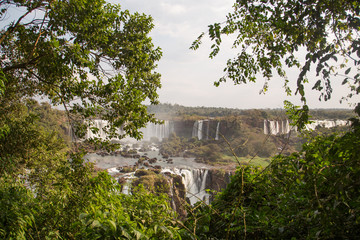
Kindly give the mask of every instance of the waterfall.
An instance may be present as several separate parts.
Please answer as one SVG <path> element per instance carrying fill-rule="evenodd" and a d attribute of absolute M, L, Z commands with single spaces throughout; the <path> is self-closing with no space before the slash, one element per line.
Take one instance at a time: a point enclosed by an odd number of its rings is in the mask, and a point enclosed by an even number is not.
<path fill-rule="evenodd" d="M 349 122 L 345 120 L 310 120 L 312 121 L 311 123 L 306 125 L 306 129 L 309 130 L 315 130 L 317 126 L 325 127 L 326 128 L 330 128 L 338 126 L 345 126 L 349 124 Z"/>
<path fill-rule="evenodd" d="M 267 135 L 269 134 L 268 121 L 269 120 L 264 120 L 264 134 Z"/>
<path fill-rule="evenodd" d="M 152 123 L 148 123 L 146 127 L 145 128 L 141 128 L 140 131 L 143 132 L 143 140 L 148 141 L 153 137 L 155 137 L 159 139 L 160 141 L 165 138 L 168 138 L 173 131 L 174 131 L 174 127 L 173 122 L 169 121 L 164 121 L 164 124 L 159 125 L 159 124 Z"/>
<path fill-rule="evenodd" d="M 270 120 L 264 120 L 264 134 L 276 135 L 283 134 L 287 134 L 289 133 L 291 129 L 290 128 L 289 121 L 287 120 L 272 121 Z"/>
<path fill-rule="evenodd" d="M 201 200 L 208 204 L 210 195 L 205 191 L 206 189 L 207 178 L 208 174 L 208 170 L 206 169 L 194 169 L 190 170 L 186 169 L 181 169 L 180 172 L 181 176 L 182 176 L 185 187 L 186 187 L 187 195 L 190 201 L 191 206 L 192 205 Z"/>
<path fill-rule="evenodd" d="M 207 119 L 208 120 L 198 120 L 194 122 L 192 130 L 192 135 L 190 135 L 194 138 L 198 138 L 200 140 L 206 139 L 207 140 L 212 139 L 219 140 L 219 133 L 220 125 L 220 121 L 217 122 L 216 129 L 215 126 L 215 121 Z"/>
<path fill-rule="evenodd" d="M 203 124 L 203 120 L 199 120 L 198 127 L 198 139 L 201 140 L 202 139 L 202 135 L 203 131 L 202 133 Z"/>
<path fill-rule="evenodd" d="M 162 168 L 161 173 L 165 175 L 171 174 L 175 174 L 182 177 L 182 181 L 185 187 L 186 191 L 186 196 L 189 200 L 191 205 L 193 205 L 199 201 L 203 201 L 207 204 L 209 204 L 211 195 L 206 191 L 206 188 L 211 185 L 211 177 L 209 177 L 209 170 L 201 168 L 202 169 L 194 169 L 170 168 L 172 169 L 167 168 Z M 132 184 L 131 183 L 133 179 L 137 178 L 134 171 L 129 173 L 122 174 L 121 178 L 123 178 L 123 186 L 122 193 L 127 194 L 131 194 L 131 188 Z M 119 172 L 118 167 L 107 169 L 108 173 L 113 176 L 116 176 Z M 169 183 L 171 187 L 173 183 L 171 177 Z M 169 194 L 174 194 L 172 187 Z"/>
<path fill-rule="evenodd" d="M 220 120 L 217 124 L 215 138 L 215 140 L 219 140 L 219 134 L 220 122 Z"/>
<path fill-rule="evenodd" d="M 281 134 L 288 134 L 291 130 L 290 124 L 288 120 L 264 120 L 264 134 L 278 135 Z M 305 129 L 308 130 L 315 130 L 317 126 L 325 127 L 326 128 L 330 128 L 338 126 L 345 126 L 349 124 L 349 122 L 344 120 L 312 120 L 312 122 L 308 124 L 306 124 Z"/>
<path fill-rule="evenodd" d="M 203 120 L 199 120 L 195 121 L 195 122 L 193 126 L 192 137 L 196 137 L 200 140 L 202 140 L 203 136 L 203 130 L 202 132 L 203 128 Z"/>
<path fill-rule="evenodd" d="M 289 133 L 291 130 L 289 121 L 283 121 L 284 125 L 283 130 L 285 133 Z"/>
<path fill-rule="evenodd" d="M 146 127 L 140 129 L 140 130 L 143 134 L 143 140 L 148 141 L 153 137 L 157 137 L 160 141 L 164 138 L 170 137 L 170 133 L 174 131 L 174 127 L 173 122 L 169 121 L 164 121 L 164 124 L 160 124 L 150 123 L 147 124 Z M 89 125 L 85 139 L 96 137 L 98 137 L 102 139 L 106 139 L 107 135 L 104 130 L 108 126 L 108 122 L 109 121 L 96 119 L 96 120 L 89 121 Z M 97 134 L 95 134 L 91 131 L 91 127 L 99 128 Z M 122 128 L 119 128 L 118 131 L 119 134 L 123 134 L 123 132 Z"/>
<path fill-rule="evenodd" d="M 192 205 L 201 200 L 208 204 L 209 204 L 210 195 L 206 191 L 206 185 L 208 180 L 208 176 L 209 170 L 207 169 L 181 169 L 175 168 L 173 169 L 164 169 L 163 168 L 162 173 L 168 173 L 180 175 L 185 186 L 186 190 L 186 197 L 189 198 L 190 204 Z"/>
<path fill-rule="evenodd" d="M 105 139 L 107 135 L 104 130 L 107 128 L 108 124 L 108 122 L 104 120 L 95 119 L 97 120 L 90 121 L 88 122 L 89 126 L 87 130 L 87 132 L 85 136 L 85 139 L 91 138 L 98 137 L 102 139 Z M 97 128 L 98 130 L 97 134 L 96 134 L 91 131 L 91 128 Z"/>
<path fill-rule="evenodd" d="M 276 135 L 277 134 L 276 129 L 276 121 L 270 121 L 270 132 L 272 135 Z"/>

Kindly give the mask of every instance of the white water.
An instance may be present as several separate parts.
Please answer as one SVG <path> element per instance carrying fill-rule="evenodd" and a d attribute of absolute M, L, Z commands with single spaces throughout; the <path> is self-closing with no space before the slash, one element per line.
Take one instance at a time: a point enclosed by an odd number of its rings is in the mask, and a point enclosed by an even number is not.
<path fill-rule="evenodd" d="M 284 134 L 288 134 L 291 130 L 290 123 L 289 125 L 289 120 L 264 120 L 264 134 L 277 135 Z M 306 125 L 305 128 L 308 130 L 312 130 L 316 129 L 317 126 L 321 126 L 326 128 L 330 128 L 338 126 L 345 126 L 349 124 L 348 121 L 342 120 L 312 120 L 312 123 Z M 295 127 L 294 130 L 296 131 Z"/>
<path fill-rule="evenodd" d="M 194 122 L 193 130 L 192 133 L 192 137 L 195 137 L 199 139 L 200 140 L 202 140 L 203 136 L 203 120 L 198 120 Z"/>
<path fill-rule="evenodd" d="M 212 139 L 219 140 L 219 133 L 220 125 L 220 121 L 217 122 L 216 129 L 214 128 L 216 127 L 211 128 L 212 122 L 212 120 L 198 120 L 194 122 L 194 123 L 192 131 L 192 136 L 193 138 L 197 138 L 200 140 L 206 139 L 207 140 Z"/>
<path fill-rule="evenodd" d="M 149 151 L 144 153 L 140 153 L 141 155 L 146 154 L 150 159 L 155 157 L 159 160 L 154 164 L 162 167 L 162 173 L 168 173 L 180 175 L 185 186 L 187 194 L 186 195 L 189 199 L 191 204 L 193 204 L 200 200 L 209 203 L 209 194 L 205 190 L 208 178 L 208 169 L 212 168 L 212 166 L 196 162 L 194 158 L 173 157 L 173 164 L 170 164 L 158 154 L 158 151 Z M 107 169 L 110 175 L 116 176 L 120 174 L 116 167 L 134 166 L 138 159 L 134 158 L 126 158 L 119 155 L 117 156 L 114 155 L 100 156 L 94 153 L 85 155 L 88 162 L 93 162 L 98 168 Z M 130 193 L 131 179 L 135 178 L 134 171 L 130 173 L 122 174 L 117 177 L 124 177 L 127 181 L 123 188 L 123 193 Z"/>
<path fill-rule="evenodd" d="M 108 125 L 108 122 L 104 120 L 94 120 L 90 122 L 89 123 L 90 127 L 88 127 L 86 137 L 85 135 L 85 139 L 91 138 L 98 137 L 102 139 L 105 139 L 107 135 L 105 132 L 106 129 Z M 93 128 L 97 128 L 99 132 L 95 133 L 90 129 Z"/>
<path fill-rule="evenodd" d="M 148 123 L 146 127 L 147 128 L 141 128 L 140 131 L 143 132 L 143 140 L 148 141 L 153 137 L 154 137 L 161 141 L 162 140 L 165 138 L 168 138 L 173 131 L 174 133 L 174 127 L 172 122 L 168 121 L 164 121 L 164 124 L 158 125 L 160 124 Z"/>
<path fill-rule="evenodd" d="M 208 204 L 210 195 L 206 191 L 206 187 L 209 181 L 208 176 L 210 166 L 209 166 L 195 162 L 193 158 L 173 158 L 173 164 L 168 164 L 157 155 L 157 152 L 151 151 L 146 154 L 151 158 L 157 156 L 158 160 L 156 164 L 162 166 L 162 174 L 169 173 L 181 176 L 186 189 L 186 197 L 188 197 L 191 205 L 192 205 L 201 200 Z M 130 158 L 126 158 L 119 156 L 106 156 L 102 157 L 96 154 L 88 154 L 86 158 L 90 161 L 95 163 L 95 165 L 101 168 L 106 168 L 109 174 L 115 176 L 126 178 L 126 183 L 124 184 L 122 192 L 129 195 L 131 184 L 131 180 L 135 178 L 135 172 L 120 174 L 116 167 L 127 166 L 132 166 L 138 159 Z"/>
<path fill-rule="evenodd" d="M 219 140 L 219 135 L 220 121 L 217 123 L 216 131 L 215 140 Z"/>
<path fill-rule="evenodd" d="M 189 197 L 190 204 L 193 205 L 197 202 L 199 201 L 203 201 L 208 204 L 209 204 L 209 199 L 210 195 L 208 194 L 206 190 L 206 186 L 208 178 L 207 179 L 209 169 L 182 169 L 174 168 L 172 169 L 164 169 L 163 168 L 162 173 L 171 172 L 169 173 L 180 175 L 185 186 L 186 190 L 186 195 L 188 199 Z"/>
<path fill-rule="evenodd" d="M 313 122 L 309 124 L 306 125 L 306 129 L 309 130 L 315 130 L 317 126 L 325 127 L 326 128 L 330 128 L 338 126 L 345 126 L 349 124 L 349 122 L 345 120 L 313 120 Z"/>
<path fill-rule="evenodd" d="M 164 138 L 168 138 L 173 131 L 174 131 L 174 127 L 172 122 L 168 121 L 164 121 L 164 124 L 160 124 L 148 123 L 146 127 L 145 128 L 141 128 L 140 130 L 143 134 L 143 140 L 149 141 L 152 137 L 154 137 L 161 141 Z M 107 137 L 106 131 L 105 131 L 108 126 L 108 121 L 104 120 L 96 119 L 88 123 L 92 127 L 89 127 L 86 134 L 85 139 L 97 137 L 104 139 Z M 93 127 L 98 129 L 98 133 L 93 133 L 90 128 Z M 124 134 L 123 130 L 119 128 L 118 133 L 123 134 Z"/>
<path fill-rule="evenodd" d="M 193 205 L 199 201 L 203 201 L 207 204 L 209 204 L 210 194 L 206 190 L 207 183 L 209 170 L 204 168 L 196 169 L 191 169 L 185 168 L 187 169 L 173 168 L 165 168 L 160 172 L 163 174 L 169 173 L 178 175 L 182 177 L 182 181 L 185 186 L 186 192 L 186 196 L 189 200 L 191 205 Z M 131 187 L 131 183 L 132 179 L 136 178 L 135 176 L 135 172 L 126 173 L 121 175 L 121 177 L 126 179 L 126 183 L 123 186 L 122 193 L 126 194 L 130 194 Z M 119 174 L 119 171 L 115 168 L 109 168 L 107 170 L 109 174 Z M 171 189 L 171 195 L 173 190 Z"/>

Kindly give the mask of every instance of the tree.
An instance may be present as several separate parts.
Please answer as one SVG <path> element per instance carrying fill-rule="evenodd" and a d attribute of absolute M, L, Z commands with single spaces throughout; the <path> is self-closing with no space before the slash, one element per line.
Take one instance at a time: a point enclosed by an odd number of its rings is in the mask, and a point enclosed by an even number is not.
<path fill-rule="evenodd" d="M 160 86 L 160 75 L 154 71 L 162 54 L 160 48 L 155 48 L 148 34 L 153 27 L 152 17 L 137 13 L 131 14 L 126 10 L 122 10 L 120 6 L 107 3 L 103 0 L 72 0 L 68 1 L 56 0 L 43 0 L 29 1 L 5 0 L 0 2 L 0 16 L 4 26 L 0 33 L 1 70 L 0 75 L 0 90 L 1 112 L 11 111 L 7 108 L 13 103 L 27 97 L 40 96 L 49 98 L 53 105 L 61 105 L 68 111 L 78 136 L 83 137 L 86 127 L 80 127 L 84 119 L 102 118 L 109 122 L 108 132 L 110 137 L 122 137 L 127 134 L 138 139 L 142 136 L 138 130 L 148 122 L 156 122 L 154 116 L 148 113 L 144 101 L 148 99 L 152 105 L 158 103 L 158 96 L 156 91 Z M 116 133 L 116 128 L 124 125 L 125 134 L 121 135 Z M 20 17 L 16 16 L 16 12 L 23 13 Z"/>
<path fill-rule="evenodd" d="M 153 26 L 151 17 L 122 10 L 119 5 L 112 5 L 100 0 L 58 0 L 46 1 L 0 0 L 0 16 L 3 26 L 0 33 L 1 68 L 0 75 L 0 239 L 7 239 L 145 239 L 149 238 L 172 239 L 180 238 L 174 221 L 175 213 L 169 206 L 168 196 L 156 196 L 141 189 L 128 196 L 121 194 L 121 187 L 105 172 L 95 173 L 91 165 L 84 162 L 84 151 L 69 147 L 64 138 L 66 127 L 64 114 L 51 108 L 49 104 L 40 105 L 30 98 L 36 96 L 47 97 L 53 105 L 62 105 L 65 109 L 71 124 L 75 125 L 76 135 L 81 138 L 88 126 L 81 124 L 86 120 L 101 118 L 109 121 L 109 137 L 122 137 L 126 134 L 136 138 L 142 137 L 138 130 L 148 122 L 157 122 L 152 114 L 148 113 L 143 101 L 148 100 L 154 105 L 159 101 L 156 91 L 160 86 L 160 75 L 154 71 L 161 54 L 160 49 L 154 47 L 148 34 Z M 122 126 L 125 134 L 116 134 L 116 128 Z M 19 12 L 23 14 L 19 17 L 15 15 Z M 94 132 L 100 130 L 93 128 Z"/>
<path fill-rule="evenodd" d="M 264 93 L 267 89 L 269 80 L 276 74 L 283 78 L 286 92 L 291 95 L 291 90 L 288 85 L 289 81 L 295 81 L 286 76 L 286 68 L 298 67 L 300 71 L 296 80 L 297 86 L 295 94 L 299 93 L 304 104 L 303 109 L 305 117 L 308 113 L 304 88 L 304 83 L 308 82 L 307 75 L 312 67 L 316 67 L 316 82 L 312 88 L 321 92 L 319 99 L 329 100 L 332 92 L 331 77 L 339 75 L 344 77 L 343 84 L 349 84 L 351 89 L 349 95 L 344 97 L 350 97 L 360 92 L 360 40 L 359 36 L 360 26 L 360 5 L 358 1 L 346 0 L 337 1 L 329 0 L 299 1 L 291 0 L 287 1 L 279 0 L 237 0 L 233 7 L 233 12 L 227 15 L 227 19 L 223 24 L 217 23 L 209 25 L 209 37 L 213 43 L 209 57 L 213 58 L 219 53 L 223 35 L 237 34 L 232 48 L 239 49 L 236 57 L 227 61 L 227 65 L 224 70 L 225 75 L 216 82 L 216 86 L 229 79 L 238 84 L 257 81 L 259 74 L 266 79 L 263 89 Z M 201 43 L 204 32 L 192 44 L 191 49 L 197 49 Z M 307 52 L 304 63 L 297 55 L 301 51 Z"/>
<path fill-rule="evenodd" d="M 302 150 L 287 156 L 278 155 L 274 157 L 270 165 L 265 169 L 257 169 L 250 166 L 239 168 L 224 191 L 217 196 L 211 206 L 200 206 L 187 221 L 187 226 L 195 232 L 202 239 L 216 238 L 223 239 L 356 239 L 359 234 L 360 191 L 359 193 L 360 166 L 359 162 L 360 152 L 358 147 L 360 139 L 360 130 L 359 119 L 354 119 L 352 130 L 342 135 L 332 134 L 328 136 L 320 136 L 314 137 L 308 142 L 304 144 Z"/>
<path fill-rule="evenodd" d="M 359 151 L 359 133 L 360 102 L 354 109 L 358 116 L 351 119 L 351 128 L 345 132 L 314 136 L 304 143 L 300 152 L 295 152 L 288 156 L 278 155 L 274 157 L 268 167 L 261 169 L 250 166 L 240 166 L 224 192 L 218 195 L 211 206 L 199 206 L 185 224 L 198 238 L 245 239 L 351 239 L 358 237 L 360 203 L 358 183 L 360 178 Z M 242 48 L 236 58 L 227 62 L 226 75 L 214 84 L 218 85 L 230 78 L 237 84 L 256 81 L 256 74 L 260 74 L 269 81 L 275 73 L 284 78 L 287 93 L 291 92 L 288 86 L 289 80 L 286 76 L 286 67 L 300 67 L 296 92 L 300 94 L 304 105 L 302 109 L 285 101 L 286 107 L 293 121 L 304 124 L 308 116 L 304 87 L 311 65 L 316 67 L 317 80 L 312 88 L 321 91 L 320 99 L 328 100 L 331 96 L 331 77 L 344 71 L 344 84 L 350 81 L 351 91 L 349 97 L 360 92 L 360 44 L 359 32 L 360 28 L 360 5 L 358 1 L 338 1 L 316 0 L 312 1 L 252 0 L 237 0 L 234 6 L 234 12 L 229 14 L 224 25 L 217 23 L 209 26 L 209 37 L 215 42 L 212 46 L 211 58 L 217 55 L 220 49 L 222 35 L 238 33 L 233 46 Z M 303 50 L 307 52 L 304 65 L 296 57 L 296 53 Z M 193 49 L 199 48 L 203 34 L 192 45 Z M 337 61 L 343 62 L 336 69 Z M 348 64 L 354 65 L 355 69 L 349 68 Z M 268 90 L 265 84 L 264 91 Z"/>

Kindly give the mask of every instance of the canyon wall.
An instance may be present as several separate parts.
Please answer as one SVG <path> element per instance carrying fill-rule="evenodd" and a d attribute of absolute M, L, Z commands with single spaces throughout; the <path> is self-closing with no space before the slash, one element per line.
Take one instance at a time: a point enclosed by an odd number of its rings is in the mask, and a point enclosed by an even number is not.
<path fill-rule="evenodd" d="M 146 127 L 139 130 L 143 133 L 143 140 L 150 141 L 153 137 L 161 141 L 165 138 L 168 138 L 173 131 L 177 136 L 187 138 L 196 138 L 200 140 L 219 140 L 222 134 L 224 137 L 229 136 L 237 126 L 238 123 L 234 121 L 206 119 L 201 120 L 175 120 L 173 121 L 167 120 L 161 125 L 152 123 L 148 123 Z M 263 120 L 259 119 L 257 120 L 253 120 L 249 123 L 247 123 L 250 127 L 263 129 L 263 134 L 280 135 L 288 134 L 292 131 L 296 131 L 296 129 L 290 125 L 289 120 Z M 313 130 L 317 127 L 320 126 L 328 128 L 348 125 L 348 121 L 342 120 L 312 120 L 312 123 L 306 125 L 306 130 Z M 99 130 L 96 134 L 92 132 L 90 128 L 88 130 L 85 139 L 98 136 L 103 139 L 107 138 L 105 130 L 108 125 L 107 121 L 101 120 L 93 120 L 91 125 Z M 120 128 L 118 133 L 124 133 Z M 261 125 L 261 120 L 264 123 Z"/>

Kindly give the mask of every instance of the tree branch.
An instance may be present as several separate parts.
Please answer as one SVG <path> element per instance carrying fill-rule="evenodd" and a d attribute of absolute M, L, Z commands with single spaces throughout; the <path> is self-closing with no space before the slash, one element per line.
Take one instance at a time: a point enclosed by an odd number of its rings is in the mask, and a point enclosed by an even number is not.
<path fill-rule="evenodd" d="M 30 10 L 20 17 L 15 24 L 15 25 L 9 27 L 6 31 L 1 37 L 0 40 L 0 44 L 2 44 L 2 43 L 8 35 L 15 31 L 15 30 L 19 25 L 22 19 L 25 17 L 34 10 L 36 9 L 32 9 Z"/>
<path fill-rule="evenodd" d="M 46 12 L 44 16 L 39 30 L 39 34 L 36 41 L 34 45 L 34 47 L 30 55 L 30 57 L 33 56 L 34 53 L 39 40 L 42 34 L 42 29 L 46 18 L 48 13 L 48 10 L 46 10 Z"/>
<path fill-rule="evenodd" d="M 42 57 L 44 56 L 42 55 L 40 55 L 36 57 L 27 62 L 15 64 L 7 67 L 3 68 L 3 72 L 7 72 L 15 69 L 25 69 L 30 65 L 35 65 L 38 60 Z"/>

